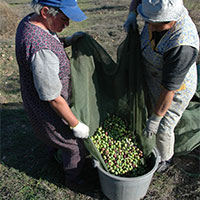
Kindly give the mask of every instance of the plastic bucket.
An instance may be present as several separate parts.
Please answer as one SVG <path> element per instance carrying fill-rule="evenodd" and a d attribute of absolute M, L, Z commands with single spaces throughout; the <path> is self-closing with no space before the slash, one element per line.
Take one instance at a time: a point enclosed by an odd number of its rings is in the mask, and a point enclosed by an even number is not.
<path fill-rule="evenodd" d="M 101 167 L 99 162 L 95 160 L 95 166 L 97 167 L 101 186 L 102 192 L 103 192 L 105 196 L 109 198 L 109 200 L 138 200 L 142 198 L 146 195 L 154 173 L 156 170 L 158 166 L 159 160 L 159 156 L 158 152 L 155 148 L 153 152 L 153 153 L 147 161 L 147 165 L 148 165 L 150 171 L 147 173 L 141 176 L 131 178 L 123 177 L 119 177 L 111 174 L 107 172 Z"/>

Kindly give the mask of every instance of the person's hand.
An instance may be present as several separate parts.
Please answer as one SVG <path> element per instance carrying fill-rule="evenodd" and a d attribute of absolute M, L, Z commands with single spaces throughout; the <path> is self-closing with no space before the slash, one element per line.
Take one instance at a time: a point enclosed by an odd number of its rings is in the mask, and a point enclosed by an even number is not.
<path fill-rule="evenodd" d="M 65 38 L 65 45 L 68 46 L 72 45 L 74 43 L 80 38 L 84 36 L 86 34 L 83 32 L 77 32 L 72 35 Z"/>
<path fill-rule="evenodd" d="M 152 135 L 157 133 L 160 122 L 162 118 L 162 116 L 159 116 L 153 113 L 149 119 L 148 119 L 146 123 L 146 127 L 143 131 L 144 136 L 149 137 L 153 136 Z"/>
<path fill-rule="evenodd" d="M 123 26 L 126 32 L 128 33 L 131 26 L 133 29 L 134 30 L 136 30 L 137 26 L 137 19 L 136 18 L 137 16 L 135 12 L 130 12 Z"/>
<path fill-rule="evenodd" d="M 89 127 L 83 123 L 81 122 L 80 122 L 74 127 L 72 127 L 73 133 L 75 137 L 80 138 L 88 138 L 89 136 Z"/>

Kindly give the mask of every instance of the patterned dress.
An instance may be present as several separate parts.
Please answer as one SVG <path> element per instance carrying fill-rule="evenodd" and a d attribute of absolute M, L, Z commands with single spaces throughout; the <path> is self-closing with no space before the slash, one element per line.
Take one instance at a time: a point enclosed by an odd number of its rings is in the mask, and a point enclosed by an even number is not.
<path fill-rule="evenodd" d="M 160 93 L 161 89 L 161 85 L 163 69 L 163 57 L 164 53 L 173 48 L 178 46 L 185 45 L 193 47 L 199 50 L 199 39 L 197 31 L 195 26 L 188 14 L 186 13 L 171 29 L 167 31 L 156 46 L 151 42 L 152 34 L 147 23 L 145 25 L 141 34 L 141 44 L 142 54 L 144 58 L 145 72 L 145 78 L 146 80 L 152 108 L 154 108 Z M 157 146 L 159 151 L 161 155 L 161 160 L 168 160 L 173 156 L 174 152 L 174 129 L 181 117 L 184 111 L 188 105 L 196 90 L 197 82 L 197 68 L 195 62 L 190 68 L 179 90 L 176 92 L 171 105 L 167 112 L 161 121 L 158 131 L 156 139 L 157 139 Z"/>
<path fill-rule="evenodd" d="M 76 179 L 76 177 L 80 172 L 82 166 L 84 162 L 85 149 L 83 144 L 81 140 L 74 137 L 72 132 L 64 120 L 56 114 L 56 113 L 50 106 L 49 102 L 40 100 L 34 85 L 32 72 L 30 67 L 31 65 L 31 59 L 34 54 L 38 51 L 42 49 L 47 49 L 52 51 L 58 57 L 60 62 L 59 69 L 59 76 L 62 86 L 61 96 L 70 104 L 71 95 L 70 63 L 62 44 L 50 34 L 46 31 L 37 26 L 30 23 L 28 19 L 31 16 L 29 15 L 22 20 L 19 25 L 17 30 L 16 37 L 16 56 L 19 67 L 21 92 L 23 101 L 24 107 L 27 112 L 36 137 L 42 141 L 49 146 L 58 149 L 62 149 L 63 155 L 63 159 L 64 169 L 66 173 L 66 178 L 71 179 Z"/>

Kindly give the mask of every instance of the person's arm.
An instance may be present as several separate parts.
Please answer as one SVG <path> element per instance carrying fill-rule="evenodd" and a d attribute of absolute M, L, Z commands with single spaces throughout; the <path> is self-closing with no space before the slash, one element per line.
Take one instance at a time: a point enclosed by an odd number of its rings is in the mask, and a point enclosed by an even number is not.
<path fill-rule="evenodd" d="M 151 136 L 152 134 L 156 134 L 161 120 L 165 115 L 171 104 L 174 96 L 177 90 L 180 88 L 183 81 L 187 73 L 192 65 L 196 60 L 198 55 L 198 50 L 190 46 L 179 46 L 181 47 L 176 47 L 170 50 L 164 54 L 163 59 L 164 64 L 163 65 L 163 69 L 162 86 L 160 94 L 155 106 L 154 111 L 154 112 L 149 118 L 146 123 L 146 127 L 143 132 L 145 136 Z"/>
<path fill-rule="evenodd" d="M 70 108 L 65 100 L 62 96 L 57 97 L 57 98 L 50 101 L 49 102 L 53 110 L 61 117 L 65 120 L 73 131 L 74 136 L 80 138 L 87 138 L 89 135 L 89 127 L 83 123 L 78 120 L 72 112 Z"/>
<path fill-rule="evenodd" d="M 65 45 L 65 37 L 59 37 L 60 42 L 64 44 L 64 48 L 68 47 Z"/>
<path fill-rule="evenodd" d="M 176 47 L 170 50 L 164 54 L 164 59 L 163 57 L 164 64 L 163 69 L 163 75 L 162 86 L 161 92 L 154 111 L 158 116 L 164 116 L 170 106 L 173 99 L 173 97 L 176 91 L 180 88 L 183 81 L 187 73 L 192 65 L 196 60 L 198 55 L 198 50 L 190 46 L 179 46 L 181 47 Z"/>
<path fill-rule="evenodd" d="M 137 13 L 137 6 L 143 1 L 141 0 L 132 0 L 129 7 L 129 12 L 133 12 Z"/>
<path fill-rule="evenodd" d="M 163 87 L 162 87 L 158 100 L 156 104 L 156 106 L 154 112 L 156 115 L 160 116 L 164 116 L 169 108 L 172 102 L 174 95 L 176 91 L 172 91 L 174 90 L 170 91 L 168 90 Z"/>
<path fill-rule="evenodd" d="M 34 55 L 32 59 L 32 63 L 31 67 L 33 74 L 34 80 L 34 84 L 39 96 L 42 101 L 48 101 L 52 107 L 69 125 L 73 127 L 78 124 L 78 121 L 71 111 L 67 103 L 64 98 L 60 96 L 62 88 L 62 85 L 59 78 L 59 60 L 57 56 L 51 51 L 46 49 L 42 49 L 35 54 Z"/>
<path fill-rule="evenodd" d="M 124 24 L 123 23 L 124 30 L 128 33 L 130 29 L 131 26 L 133 30 L 136 30 L 137 28 L 137 7 L 141 2 L 141 0 L 132 0 L 129 7 L 129 13 L 127 18 Z"/>
<path fill-rule="evenodd" d="M 67 37 L 63 37 L 59 38 L 60 42 L 62 42 L 64 44 L 64 48 L 68 47 L 72 45 L 74 43 L 80 38 L 86 35 L 85 34 L 85 33 L 80 31 L 78 32 L 76 32 L 72 35 Z"/>
<path fill-rule="evenodd" d="M 193 63 L 196 62 L 198 55 L 198 50 L 195 48 L 190 46 L 182 45 L 184 46 L 175 47 L 164 53 L 163 60 L 163 74 L 162 81 L 161 85 L 165 88 L 171 91 L 172 90 L 178 90 L 181 86 L 185 77 Z"/>
<path fill-rule="evenodd" d="M 32 58 L 31 63 L 31 69 L 33 76 L 34 85 L 40 99 L 40 100 L 44 101 L 48 101 L 54 99 L 60 95 L 62 89 L 62 85 L 59 78 L 59 60 L 57 56 L 50 50 L 46 49 L 41 49 L 41 50 L 35 53 Z"/>
<path fill-rule="evenodd" d="M 72 112 L 70 108 L 65 100 L 62 96 L 58 96 L 58 97 L 54 99 L 49 101 L 49 102 L 51 106 L 56 112 L 56 113 L 66 121 L 70 127 L 75 127 L 79 122 L 79 121 Z"/>
<path fill-rule="evenodd" d="M 41 50 L 35 54 L 32 58 L 31 64 L 31 68 L 33 75 L 34 80 L 34 84 L 40 99 L 43 101 L 48 101 L 50 104 L 52 108 L 59 116 L 63 118 L 72 129 L 75 136 L 75 137 L 82 138 L 87 138 L 89 135 L 89 127 L 81 122 L 80 123 L 76 117 L 75 117 L 70 108 L 65 100 L 61 95 L 62 85 L 59 78 L 59 60 L 58 58 L 52 51 L 44 49 L 45 50 Z"/>
<path fill-rule="evenodd" d="M 143 130 L 143 134 L 147 137 L 149 137 L 153 135 L 154 134 L 156 134 L 161 120 L 162 120 L 163 116 L 165 115 L 171 104 L 175 93 L 175 91 L 170 91 L 162 87 L 158 100 L 155 107 L 154 111 L 147 121 L 145 129 Z"/>

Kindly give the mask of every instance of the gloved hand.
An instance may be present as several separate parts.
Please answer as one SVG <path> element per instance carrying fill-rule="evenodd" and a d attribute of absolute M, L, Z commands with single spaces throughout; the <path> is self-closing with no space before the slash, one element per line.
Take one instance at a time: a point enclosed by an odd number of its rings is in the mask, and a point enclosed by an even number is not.
<path fill-rule="evenodd" d="M 65 38 L 65 44 L 66 46 L 70 46 L 71 45 L 75 42 L 80 38 L 84 36 L 86 34 L 83 32 L 77 32 L 72 35 Z"/>
<path fill-rule="evenodd" d="M 76 126 L 71 128 L 73 131 L 74 136 L 78 138 L 88 138 L 89 136 L 89 127 L 83 123 L 81 122 L 79 122 Z"/>
<path fill-rule="evenodd" d="M 146 123 L 146 127 L 143 131 L 144 136 L 149 137 L 153 136 L 152 135 L 157 133 L 160 122 L 162 118 L 162 116 L 159 116 L 153 113 L 149 119 L 148 119 Z"/>
<path fill-rule="evenodd" d="M 137 17 L 136 13 L 132 11 L 133 12 L 130 12 L 123 26 L 126 32 L 128 33 L 131 26 L 132 27 L 134 31 L 137 27 L 137 21 L 136 17 Z"/>

